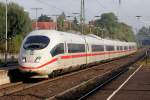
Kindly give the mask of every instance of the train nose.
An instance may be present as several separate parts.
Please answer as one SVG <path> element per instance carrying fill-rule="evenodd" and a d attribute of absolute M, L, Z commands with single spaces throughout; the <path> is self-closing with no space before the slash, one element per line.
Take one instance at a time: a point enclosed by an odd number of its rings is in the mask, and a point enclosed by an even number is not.
<path fill-rule="evenodd" d="M 42 58 L 41 56 L 35 56 L 37 57 L 31 56 L 25 56 L 27 57 L 24 56 L 20 58 L 21 62 L 24 63 L 40 63 L 40 62 Z"/>

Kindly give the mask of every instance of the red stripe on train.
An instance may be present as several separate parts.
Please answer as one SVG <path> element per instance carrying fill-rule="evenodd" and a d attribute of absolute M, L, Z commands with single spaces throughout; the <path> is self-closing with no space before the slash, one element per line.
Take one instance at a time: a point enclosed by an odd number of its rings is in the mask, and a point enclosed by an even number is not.
<path fill-rule="evenodd" d="M 32 68 L 34 67 L 29 67 L 21 66 L 21 68 L 26 69 L 38 69 L 50 64 L 55 62 L 59 59 L 57 58 L 55 58 L 50 61 L 40 66 L 36 67 Z"/>
<path fill-rule="evenodd" d="M 122 53 L 122 52 L 132 51 L 132 50 L 126 50 L 126 51 L 99 52 L 99 53 L 91 53 L 91 54 L 86 54 L 85 52 L 84 54 L 76 54 L 76 55 L 61 56 L 61 59 L 71 59 L 71 58 L 79 58 L 79 57 L 85 57 L 85 56 L 97 56 L 97 55 L 104 55 L 104 54 L 114 54 L 114 53 Z M 23 69 L 38 69 L 55 62 L 58 60 L 58 58 L 54 58 L 54 59 L 52 59 L 52 60 L 42 65 L 34 68 L 32 67 L 24 67 L 24 66 L 21 66 L 21 68 L 23 68 Z M 134 51 L 134 50 L 133 50 Z"/>

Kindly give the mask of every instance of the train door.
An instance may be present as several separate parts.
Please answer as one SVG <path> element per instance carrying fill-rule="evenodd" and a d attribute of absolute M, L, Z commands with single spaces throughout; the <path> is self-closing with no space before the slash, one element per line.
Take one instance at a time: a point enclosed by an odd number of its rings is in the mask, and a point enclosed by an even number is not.
<path fill-rule="evenodd" d="M 68 46 L 69 43 L 65 42 L 64 47 L 65 48 L 64 51 L 64 56 L 62 58 L 64 65 L 66 68 L 70 66 L 71 66 L 72 62 L 71 55 L 70 54 L 70 50 L 69 52 L 70 48 Z"/>
<path fill-rule="evenodd" d="M 90 50 L 91 52 L 90 48 L 90 44 L 87 43 L 86 46 L 86 51 L 87 49 L 86 54 L 86 64 L 91 63 L 92 62 L 92 58 L 91 57 L 93 56 L 90 56 L 91 54 Z"/>
<path fill-rule="evenodd" d="M 59 48 L 58 52 L 62 53 L 58 56 L 58 63 L 61 68 L 64 68 L 65 64 L 64 60 L 62 58 L 65 54 L 65 43 L 61 43 L 59 44 Z"/>
<path fill-rule="evenodd" d="M 104 59 L 102 60 L 106 60 L 107 59 L 106 52 L 106 46 L 104 42 Z"/>
<path fill-rule="evenodd" d="M 105 56 L 105 57 L 107 61 L 110 57 L 110 52 L 109 47 L 106 43 L 105 48 L 105 53 L 106 51 Z"/>
<path fill-rule="evenodd" d="M 106 60 L 107 58 L 107 53 L 105 52 L 107 52 L 106 48 L 106 44 L 104 39 L 103 41 L 104 49 L 104 59 L 102 60 Z"/>
<path fill-rule="evenodd" d="M 66 52 L 66 57 L 65 61 L 66 67 L 69 66 L 73 66 L 72 52 L 72 47 L 71 43 L 72 45 L 72 40 L 68 40 L 68 42 L 66 44 L 67 54 Z"/>
<path fill-rule="evenodd" d="M 85 59 L 85 64 L 89 63 L 88 62 L 88 58 L 89 46 L 87 42 L 85 45 L 85 52 L 86 52 L 85 56 L 86 54 Z"/>
<path fill-rule="evenodd" d="M 86 40 L 86 37 L 83 37 L 85 42 L 84 45 L 85 43 L 85 55 L 87 56 L 84 56 L 84 64 L 87 64 L 88 62 L 88 58 L 89 46 Z"/>

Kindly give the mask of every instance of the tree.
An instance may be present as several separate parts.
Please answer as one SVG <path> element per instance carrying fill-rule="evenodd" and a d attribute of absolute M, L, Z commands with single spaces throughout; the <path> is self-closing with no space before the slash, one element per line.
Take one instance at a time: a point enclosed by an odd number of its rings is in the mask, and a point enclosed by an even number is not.
<path fill-rule="evenodd" d="M 139 40 L 141 40 L 145 38 L 149 38 L 150 40 L 150 26 L 149 28 L 145 27 L 142 27 L 137 34 L 138 41 Z"/>
<path fill-rule="evenodd" d="M 149 34 L 150 34 L 150 32 L 149 28 L 143 27 L 139 30 L 138 35 L 145 36 Z"/>
<path fill-rule="evenodd" d="M 59 17 L 58 15 L 57 22 L 58 30 L 59 30 L 63 31 L 64 29 L 63 30 L 64 24 L 65 19 L 66 21 L 66 16 L 64 12 L 62 12 L 62 15 L 61 13 Z"/>
<path fill-rule="evenodd" d="M 136 41 L 136 39 L 134 33 L 132 29 L 133 28 L 129 26 L 124 23 L 119 23 L 119 28 L 120 32 L 119 30 L 120 33 L 117 35 L 120 36 L 120 40 L 129 41 L 133 41 L 131 42 Z"/>
<path fill-rule="evenodd" d="M 149 46 L 150 44 L 150 27 L 142 27 L 137 34 L 138 35 L 136 35 L 138 40 L 139 46 Z"/>
<path fill-rule="evenodd" d="M 8 6 L 8 15 L 7 13 L 8 19 L 8 23 L 7 21 L 8 25 L 8 51 L 9 53 L 12 49 L 18 52 L 23 38 L 28 32 L 32 30 L 31 23 L 31 21 L 27 12 L 25 12 L 23 8 L 20 6 L 14 3 L 9 3 Z M 1 21 L 0 30 L 0 51 L 3 52 L 4 52 L 5 48 L 4 44 L 5 40 L 5 30 L 6 32 L 5 28 L 6 26 L 5 22 L 6 18 L 5 12 L 6 8 L 5 10 L 5 5 L 4 3 L 0 3 L 0 23 Z M 21 39 L 18 39 L 19 38 Z"/>
<path fill-rule="evenodd" d="M 31 32 L 31 21 L 27 12 L 25 12 L 23 8 L 18 5 L 14 3 L 9 3 L 8 6 L 8 37 L 12 38 L 13 37 L 16 35 L 21 34 L 23 36 L 27 35 L 25 34 L 28 33 L 30 30 Z"/>
<path fill-rule="evenodd" d="M 116 16 L 115 17 L 114 13 L 105 13 L 101 15 L 101 19 L 96 21 L 98 22 L 96 23 L 99 27 L 106 28 L 109 32 L 109 36 L 110 38 L 114 38 L 115 35 L 114 34 L 116 33 L 117 29 L 116 30 L 117 26 L 118 20 Z"/>
<path fill-rule="evenodd" d="M 133 31 L 132 32 L 132 27 L 128 26 L 127 24 L 118 22 L 118 18 L 112 13 L 105 13 L 101 15 L 101 18 L 95 21 L 95 26 L 99 28 L 100 28 L 100 30 L 96 29 L 97 30 L 97 34 L 98 32 L 100 37 L 101 35 L 102 34 L 103 34 L 104 37 L 108 37 L 114 39 L 118 39 L 122 41 L 135 41 L 135 37 Z M 101 31 L 102 30 L 104 29 L 104 31 Z M 102 33 L 100 32 L 104 32 Z"/>
<path fill-rule="evenodd" d="M 1 3 L 0 4 L 0 24 L 1 22 L 0 27 L 0 40 L 4 39 L 5 29 L 5 25 L 6 27 L 5 20 L 6 20 L 5 17 L 6 19 L 5 12 L 5 4 Z"/>
<path fill-rule="evenodd" d="M 41 15 L 38 19 L 39 22 L 52 22 L 54 21 L 50 18 L 52 17 L 49 17 L 46 15 L 41 14 Z"/>
<path fill-rule="evenodd" d="M 117 17 L 113 14 L 115 13 L 105 13 L 101 15 L 101 20 L 100 18 L 99 23 L 96 24 L 99 24 L 104 27 L 108 27 L 107 28 L 116 26 L 118 21 Z"/>
<path fill-rule="evenodd" d="M 72 24 L 72 29 L 76 31 L 79 31 L 79 23 L 76 17 L 75 16 Z"/>

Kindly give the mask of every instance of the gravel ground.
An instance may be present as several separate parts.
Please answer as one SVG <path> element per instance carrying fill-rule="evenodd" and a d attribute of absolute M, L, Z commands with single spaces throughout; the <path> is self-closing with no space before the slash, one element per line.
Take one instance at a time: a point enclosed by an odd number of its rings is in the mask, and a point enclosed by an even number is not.
<path fill-rule="evenodd" d="M 67 74 L 69 75 L 60 76 L 63 78 L 54 79 L 53 81 L 46 82 L 48 83 L 41 84 L 37 86 L 31 87 L 33 88 L 26 89 L 22 91 L 18 92 L 8 95 L 1 97 L 0 96 L 0 100 L 28 100 L 41 100 L 46 98 L 51 97 L 66 90 L 75 86 L 82 83 L 83 82 L 95 77 L 99 75 L 103 75 L 105 72 L 110 71 L 117 68 L 123 64 L 125 64 L 130 61 L 134 59 L 135 58 L 135 54 L 133 57 L 133 55 L 127 58 L 123 58 L 114 62 L 106 63 L 108 64 L 103 64 L 86 69 L 77 72 L 71 73 L 71 75 Z"/>

